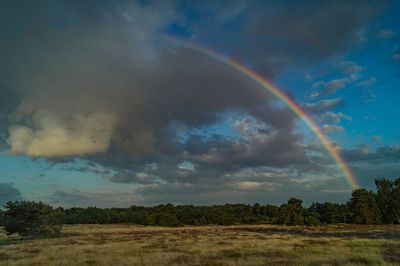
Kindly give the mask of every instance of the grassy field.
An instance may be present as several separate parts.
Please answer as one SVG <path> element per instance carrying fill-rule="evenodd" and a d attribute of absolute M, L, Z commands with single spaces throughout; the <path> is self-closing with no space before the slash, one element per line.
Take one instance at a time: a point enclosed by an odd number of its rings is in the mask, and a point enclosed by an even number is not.
<path fill-rule="evenodd" d="M 65 226 L 61 238 L 21 240 L 16 237 L 8 237 L 2 232 L 0 236 L 0 265 L 7 265 L 400 265 L 400 226 L 357 226 L 353 225 L 310 227 L 292 227 L 263 225 L 251 226 L 218 226 L 173 228 L 147 227 L 128 225 L 76 225 Z"/>

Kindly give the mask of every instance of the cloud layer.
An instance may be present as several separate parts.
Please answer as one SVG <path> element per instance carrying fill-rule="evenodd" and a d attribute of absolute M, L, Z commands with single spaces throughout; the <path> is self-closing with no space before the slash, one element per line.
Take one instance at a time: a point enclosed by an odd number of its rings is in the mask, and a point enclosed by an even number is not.
<path fill-rule="evenodd" d="M 54 195 L 55 201 L 68 201 L 75 204 L 77 198 L 86 201 L 108 197 L 121 204 L 133 198 L 144 202 L 156 202 L 162 195 L 171 200 L 180 201 L 196 192 L 207 202 L 220 196 L 224 199 L 223 190 L 252 191 L 268 190 L 283 194 L 282 184 L 288 187 L 303 186 L 303 195 L 325 182 L 334 182 L 340 175 L 323 149 L 317 144 L 311 147 L 304 136 L 297 131 L 295 115 L 286 108 L 276 104 L 276 99 L 225 65 L 192 51 L 171 44 L 164 38 L 165 34 L 177 35 L 208 46 L 239 59 L 272 80 L 288 69 L 310 66 L 339 54 L 360 43 L 360 32 L 381 12 L 385 5 L 382 1 L 355 2 L 335 1 L 305 2 L 301 4 L 279 5 L 273 2 L 257 1 L 202 1 L 198 2 L 176 1 L 98 1 L 94 4 L 80 1 L 57 1 L 53 2 L 5 2 L 0 4 L 0 16 L 3 22 L 0 32 L 2 60 L 0 64 L 0 135 L 3 149 L 10 153 L 46 158 L 53 161 L 83 159 L 93 165 L 100 165 L 110 170 L 103 176 L 113 183 L 138 184 L 134 197 L 121 191 L 121 197 L 109 190 L 97 193 L 74 190 L 58 190 Z M 346 102 L 340 97 L 302 104 L 309 114 L 321 115 Z M 335 79 L 317 86 L 316 98 L 325 96 L 345 87 L 350 79 Z M 357 77 L 363 68 L 347 60 L 340 65 L 341 71 Z M 339 125 L 325 125 L 325 132 L 343 131 Z M 330 113 L 325 119 L 348 119 L 342 114 Z M 234 136 L 227 136 L 224 122 Z M 209 133 L 212 127 L 220 129 L 217 133 Z M 225 116 L 230 116 L 234 121 L 225 122 Z"/>

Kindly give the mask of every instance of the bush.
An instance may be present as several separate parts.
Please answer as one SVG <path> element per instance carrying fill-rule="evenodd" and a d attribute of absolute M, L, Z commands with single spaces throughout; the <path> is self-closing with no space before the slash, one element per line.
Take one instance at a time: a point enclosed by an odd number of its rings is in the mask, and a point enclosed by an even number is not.
<path fill-rule="evenodd" d="M 16 233 L 24 237 L 30 237 L 49 236 L 59 234 L 62 228 L 63 212 L 61 209 L 54 209 L 50 206 L 41 202 L 25 201 L 18 201 L 14 202 L 9 202 L 4 206 L 5 210 L 3 213 L 3 226 L 8 235 L 14 234 Z"/>

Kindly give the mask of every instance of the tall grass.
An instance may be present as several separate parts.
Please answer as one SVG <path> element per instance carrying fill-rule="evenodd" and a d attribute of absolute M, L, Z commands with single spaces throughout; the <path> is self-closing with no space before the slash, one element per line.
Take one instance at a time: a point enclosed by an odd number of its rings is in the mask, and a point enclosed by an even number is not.
<path fill-rule="evenodd" d="M 147 227 L 128 225 L 76 225 L 65 226 L 61 237 L 44 239 L 20 240 L 16 236 L 7 238 L 3 232 L 0 237 L 0 265 L 6 265 L 391 265 L 400 264 L 400 226 L 346 226 L 306 227 L 266 226 L 217 226 L 173 228 Z"/>

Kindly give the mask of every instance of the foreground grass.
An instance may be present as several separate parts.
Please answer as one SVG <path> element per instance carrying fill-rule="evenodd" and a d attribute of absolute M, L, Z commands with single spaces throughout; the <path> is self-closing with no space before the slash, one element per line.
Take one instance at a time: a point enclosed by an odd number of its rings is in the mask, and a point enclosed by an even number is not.
<path fill-rule="evenodd" d="M 130 225 L 75 225 L 64 227 L 62 236 L 58 238 L 25 240 L 21 240 L 16 237 L 7 237 L 4 233 L 0 233 L 0 265 L 7 265 L 400 265 L 400 226 L 357 226 L 353 225 L 312 227 L 292 227 L 263 225 L 251 226 L 214 226 L 171 228 L 151 227 L 145 227 Z"/>

